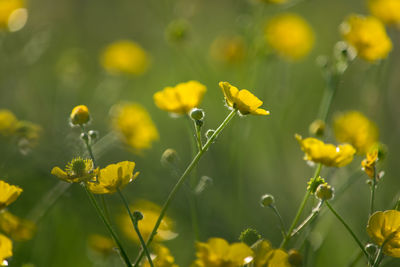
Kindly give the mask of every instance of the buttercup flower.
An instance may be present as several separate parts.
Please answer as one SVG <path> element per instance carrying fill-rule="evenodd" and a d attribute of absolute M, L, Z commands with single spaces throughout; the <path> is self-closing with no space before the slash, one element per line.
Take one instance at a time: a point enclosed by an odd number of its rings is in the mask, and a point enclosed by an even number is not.
<path fill-rule="evenodd" d="M 372 151 L 368 152 L 367 151 L 366 158 L 361 162 L 362 168 L 362 170 L 372 179 L 374 179 L 376 170 L 375 169 L 375 165 L 378 159 L 378 150 L 373 149 Z"/>
<path fill-rule="evenodd" d="M 135 42 L 127 40 L 120 40 L 113 43 L 106 47 L 101 56 L 101 63 L 105 70 L 112 74 L 125 74 L 140 75 L 147 71 L 151 62 L 147 53 L 140 45 Z"/>
<path fill-rule="evenodd" d="M 254 254 L 250 247 L 243 243 L 236 243 L 230 244 L 225 240 L 221 238 L 211 238 L 205 243 L 201 242 L 197 242 L 196 247 L 196 256 L 197 258 L 191 267 L 239 267 L 251 262 Z"/>
<path fill-rule="evenodd" d="M 241 114 L 244 115 L 250 114 L 257 115 L 269 115 L 270 113 L 269 111 L 259 108 L 263 103 L 262 101 L 252 94 L 252 93 L 245 89 L 238 90 L 235 86 L 233 86 L 227 82 L 220 82 L 219 84 L 224 94 L 227 106 L 231 108 L 238 109 Z"/>
<path fill-rule="evenodd" d="M 16 241 L 25 241 L 30 240 L 33 236 L 35 232 L 36 228 L 33 222 L 20 218 L 14 215 L 7 211 L 0 212 L 0 227 L 1 231 L 9 236 Z"/>
<path fill-rule="evenodd" d="M 89 248 L 103 256 L 107 256 L 115 252 L 115 248 L 116 246 L 113 240 L 107 237 L 101 235 L 95 234 L 93 234 L 89 236 L 88 240 L 88 244 Z"/>
<path fill-rule="evenodd" d="M 360 112 L 356 111 L 350 111 L 342 114 L 340 114 L 334 117 L 334 131 L 336 139 L 340 142 L 349 143 L 355 147 L 358 154 L 364 154 L 369 151 L 370 148 L 378 142 L 379 133 L 377 128 L 375 124 L 366 117 Z"/>
<path fill-rule="evenodd" d="M 210 53 L 212 57 L 216 60 L 224 63 L 231 64 L 240 63 L 244 59 L 246 52 L 246 48 L 245 44 L 243 40 L 240 36 L 233 36 L 231 37 L 219 37 L 215 39 L 211 45 L 210 49 Z"/>
<path fill-rule="evenodd" d="M 9 136 L 13 134 L 15 131 L 17 127 L 18 121 L 15 115 L 10 111 L 5 109 L 1 109 L 0 112 L 0 134 L 5 136 Z"/>
<path fill-rule="evenodd" d="M 310 161 L 317 163 L 321 163 L 327 166 L 332 167 L 341 167 L 345 166 L 351 162 L 356 151 L 351 145 L 347 144 L 337 146 L 337 147 L 331 144 L 327 144 L 315 138 L 308 138 L 302 139 L 301 136 L 296 134 L 295 137 L 298 141 L 302 149 L 305 153 L 304 159 Z"/>
<path fill-rule="evenodd" d="M 266 24 L 264 32 L 266 41 L 277 53 L 286 58 L 292 60 L 298 60 L 306 56 L 312 48 L 314 44 L 314 34 L 311 27 L 303 18 L 296 14 L 290 13 L 285 13 L 276 16 L 273 18 Z"/>
<path fill-rule="evenodd" d="M 392 49 L 392 43 L 386 32 L 384 25 L 379 19 L 371 16 L 364 16 L 353 14 L 348 17 L 345 22 L 342 23 L 340 28 L 342 36 L 348 43 L 354 47 L 360 57 L 368 61 L 372 62 L 377 60 L 386 58 L 388 54 Z"/>
<path fill-rule="evenodd" d="M 147 240 L 150 234 L 151 233 L 161 211 L 161 207 L 156 204 L 146 200 L 137 200 L 135 204 L 130 207 L 131 211 L 140 211 L 143 215 L 143 219 L 138 222 L 139 228 L 144 240 Z M 158 242 L 172 239 L 176 237 L 177 233 L 173 232 L 173 221 L 165 215 L 154 238 L 154 241 Z M 128 214 L 124 213 L 121 217 L 120 221 L 122 230 L 127 236 L 138 244 L 140 244 L 140 242 L 135 231 L 133 229 L 131 220 Z"/>
<path fill-rule="evenodd" d="M 87 106 L 83 105 L 79 105 L 75 107 L 74 107 L 70 115 L 70 122 L 74 125 L 82 125 L 87 123 L 90 119 L 90 115 Z"/>
<path fill-rule="evenodd" d="M 171 255 L 170 250 L 166 247 L 160 244 L 156 244 L 154 247 L 155 258 L 152 260 L 154 265 L 154 266 L 161 267 L 179 267 L 176 263 L 175 265 L 175 260 L 173 256 Z M 146 260 L 142 266 L 143 267 L 150 267 L 150 265 L 147 260 L 147 257 Z"/>
<path fill-rule="evenodd" d="M 381 20 L 386 24 L 392 25 L 390 24 L 399 25 L 400 23 L 400 0 L 369 0 L 368 2 L 368 6 L 372 15 L 373 15 Z"/>
<path fill-rule="evenodd" d="M 12 250 L 12 243 L 10 239 L 5 236 L 1 234 L 0 235 L 0 264 L 2 264 L 4 260 L 5 260 L 13 255 Z"/>
<path fill-rule="evenodd" d="M 98 172 L 98 168 L 93 170 L 93 161 L 89 159 L 83 159 L 79 157 L 74 159 L 65 166 L 65 171 L 59 168 L 60 167 L 55 167 L 51 170 L 51 174 L 55 176 L 64 181 L 71 183 L 76 183 L 89 181 L 95 178 Z"/>
<path fill-rule="evenodd" d="M 180 83 L 174 87 L 166 87 L 161 91 L 156 92 L 153 97 L 155 102 L 156 106 L 162 110 L 176 114 L 181 114 L 181 115 L 189 113 L 192 108 L 198 107 L 202 99 L 204 94 L 207 90 L 205 86 L 197 81 L 190 81 L 185 83 Z"/>
<path fill-rule="evenodd" d="M 22 192 L 23 191 L 20 187 L 12 185 L 9 184 L 1 180 L 0 181 L 0 210 L 4 209 L 6 207 L 16 200 Z"/>
<path fill-rule="evenodd" d="M 115 106 L 111 109 L 111 113 L 112 125 L 115 131 L 120 134 L 121 139 L 134 150 L 137 152 L 150 148 L 152 144 L 152 142 L 159 139 L 159 135 L 157 129 L 152 120 L 149 114 L 145 108 L 140 105 L 136 103 L 123 103 Z"/>
<path fill-rule="evenodd" d="M 379 211 L 375 212 L 369 219 L 367 227 L 367 232 L 373 242 L 379 246 L 385 244 L 383 248 L 383 253 L 389 256 L 400 258 L 400 211 L 394 210 L 388 210 L 383 212 Z"/>
<path fill-rule="evenodd" d="M 291 266 L 288 261 L 288 254 L 284 250 L 280 249 L 273 249 L 269 241 L 265 240 L 260 240 L 252 246 L 252 248 L 255 254 L 254 259 L 254 267 L 275 267 L 277 266 L 282 267 L 289 267 Z"/>
<path fill-rule="evenodd" d="M 98 183 L 88 183 L 89 190 L 96 194 L 105 194 L 116 193 L 117 189 L 121 189 L 134 180 L 138 176 L 139 172 L 133 173 L 135 166 L 135 162 L 124 161 L 116 164 L 110 164 L 105 168 L 100 170 L 97 177 Z"/>
<path fill-rule="evenodd" d="M 0 0 L 0 29 L 3 29 L 8 27 L 11 16 L 13 12 L 18 10 L 19 9 L 24 8 L 24 1 L 22 0 Z"/>

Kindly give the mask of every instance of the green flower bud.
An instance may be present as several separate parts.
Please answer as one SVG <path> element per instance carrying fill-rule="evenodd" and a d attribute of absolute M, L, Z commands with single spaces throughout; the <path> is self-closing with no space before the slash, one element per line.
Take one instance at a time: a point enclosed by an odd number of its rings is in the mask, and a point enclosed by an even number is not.
<path fill-rule="evenodd" d="M 211 138 L 211 136 L 216 132 L 214 131 L 216 130 L 211 129 L 207 130 L 207 132 L 205 134 L 205 135 L 207 139 Z"/>
<path fill-rule="evenodd" d="M 80 137 L 83 141 L 88 142 L 89 141 L 89 137 L 87 133 L 86 132 L 82 132 L 84 133 L 81 133 Z"/>
<path fill-rule="evenodd" d="M 204 111 L 202 109 L 194 108 L 190 111 L 190 117 L 195 121 L 199 121 L 203 120 L 203 119 L 205 115 Z"/>
<path fill-rule="evenodd" d="M 91 130 L 88 132 L 89 136 L 89 137 L 92 142 L 97 140 L 97 139 L 99 135 L 98 131 Z"/>
<path fill-rule="evenodd" d="M 261 239 L 261 236 L 255 229 L 249 228 L 245 230 L 240 234 L 239 240 L 244 243 L 248 245 L 248 246 L 252 246 L 255 243 L 260 239 Z"/>
<path fill-rule="evenodd" d="M 288 259 L 289 263 L 293 266 L 302 266 L 303 258 L 303 257 L 300 253 L 300 252 L 294 249 L 292 249 L 288 251 Z"/>
<path fill-rule="evenodd" d="M 311 135 L 319 136 L 323 136 L 323 135 L 325 131 L 325 126 L 326 128 L 324 121 L 320 120 L 316 120 L 312 122 L 309 127 L 309 131 Z"/>
<path fill-rule="evenodd" d="M 134 217 L 136 222 L 137 222 L 143 219 L 144 218 L 143 214 L 139 211 L 134 211 L 133 213 L 133 217 Z"/>
<path fill-rule="evenodd" d="M 262 207 L 266 207 L 271 205 L 274 204 L 275 201 L 273 196 L 269 194 L 266 194 L 261 197 L 260 203 Z"/>
<path fill-rule="evenodd" d="M 320 184 L 317 189 L 315 194 L 317 195 L 315 196 L 321 200 L 329 200 L 333 198 L 334 194 L 334 190 L 330 185 L 326 184 Z"/>
<path fill-rule="evenodd" d="M 311 194 L 314 194 L 320 184 L 326 184 L 325 180 L 319 176 L 315 178 L 310 178 L 310 181 L 306 184 L 308 184 L 307 189 Z"/>
<path fill-rule="evenodd" d="M 165 166 L 172 165 L 170 164 L 174 165 L 177 163 L 178 159 L 178 155 L 176 151 L 173 149 L 169 148 L 165 150 L 161 157 L 161 163 Z"/>
<path fill-rule="evenodd" d="M 377 250 L 378 249 L 376 245 L 371 243 L 368 243 L 365 247 L 365 248 L 369 255 L 374 256 Z"/>

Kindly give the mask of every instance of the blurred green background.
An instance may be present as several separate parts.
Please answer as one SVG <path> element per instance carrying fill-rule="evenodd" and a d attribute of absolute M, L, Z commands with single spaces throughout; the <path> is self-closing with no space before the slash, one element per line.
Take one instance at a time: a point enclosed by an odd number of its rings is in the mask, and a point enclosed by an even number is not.
<path fill-rule="evenodd" d="M 99 166 L 126 160 L 135 161 L 141 174 L 135 182 L 124 189 L 124 193 L 133 204 L 136 199 L 147 199 L 161 205 L 177 180 L 174 174 L 159 163 L 162 152 L 169 147 L 178 151 L 182 170 L 190 162 L 192 141 L 185 118 L 172 118 L 154 105 L 152 95 L 167 86 L 194 79 L 206 85 L 208 90 L 201 104 L 206 113 L 204 129 L 216 128 L 227 114 L 218 81 L 228 81 L 240 88 L 247 88 L 264 101 L 264 107 L 272 112 L 268 117 L 236 117 L 202 159 L 197 169 L 197 177 L 206 175 L 214 180 L 196 200 L 201 242 L 211 237 L 222 237 L 235 243 L 241 231 L 248 227 L 255 228 L 277 248 L 282 239 L 273 213 L 259 205 L 260 196 L 266 193 L 272 194 L 288 228 L 305 192 L 306 183 L 314 172 L 302 158 L 303 154 L 293 136 L 297 133 L 308 137 L 308 126 L 316 118 L 325 83 L 315 60 L 321 54 L 331 55 L 334 44 L 341 39 L 338 26 L 349 13 L 368 14 L 365 1 L 326 1 L 306 0 L 287 5 L 264 5 L 243 0 L 159 0 L 133 1 L 37 0 L 28 2 L 29 19 L 24 29 L 13 33 L 2 32 L 0 38 L 0 109 L 11 109 L 18 118 L 38 123 L 43 129 L 39 143 L 29 154 L 23 155 L 9 139 L 0 138 L 0 178 L 24 188 L 23 194 L 9 209 L 21 217 L 28 215 L 46 193 L 60 181 L 49 173 L 53 166 L 63 166 L 75 156 L 84 155 L 85 150 L 79 138 L 79 130 L 69 128 L 68 117 L 74 105 L 84 104 L 89 107 L 92 117 L 90 129 L 98 130 L 101 138 L 110 131 L 109 108 L 118 101 L 133 101 L 142 104 L 149 112 L 159 131 L 160 139 L 149 149 L 139 155 L 131 152 L 118 142 L 106 142 L 94 149 Z M 345 73 L 333 102 L 328 121 L 327 141 L 335 143 L 330 123 L 333 114 L 338 111 L 359 110 L 379 126 L 380 140 L 388 146 L 388 154 L 383 166 L 385 176 L 377 191 L 376 206 L 378 210 L 390 209 L 399 195 L 400 121 L 400 77 L 397 73 L 400 66 L 400 31 L 388 29 L 395 48 L 384 62 L 373 64 L 357 59 Z M 32 241 L 15 243 L 14 254 L 9 266 L 20 266 L 25 263 L 31 263 L 38 267 L 94 266 L 87 253 L 87 236 L 92 233 L 108 234 L 80 186 L 73 184 L 43 217 Z M 312 52 L 302 61 L 291 63 L 270 54 L 261 53 L 236 65 L 225 65 L 212 59 L 209 50 L 212 41 L 218 36 L 236 34 L 244 36 L 247 48 L 262 40 L 264 22 L 274 14 L 287 11 L 299 13 L 308 21 L 315 32 L 316 42 Z M 331 214 L 323 212 L 317 220 L 314 230 L 309 236 L 312 242 L 310 266 L 344 266 L 359 252 L 356 243 Z M 142 76 L 108 75 L 99 64 L 99 55 L 107 44 L 120 39 L 130 39 L 140 44 L 151 56 L 151 68 Z M 195 256 L 195 245 L 188 202 L 188 188 L 182 188 L 167 214 L 176 222 L 177 238 L 166 243 L 180 266 L 189 266 Z M 368 219 L 369 189 L 365 182 L 368 177 L 360 171 L 351 185 L 333 204 L 364 242 L 368 240 L 365 228 Z M 340 169 L 324 168 L 321 175 L 334 184 L 344 184 L 351 174 L 360 169 L 361 157 L 357 157 L 349 166 Z M 190 24 L 187 39 L 178 44 L 169 42 L 165 37 L 166 28 L 172 21 L 183 18 Z M 114 195 L 106 196 L 112 215 L 116 217 L 123 212 L 120 200 Z M 119 232 L 133 259 L 138 247 Z M 399 266 L 400 260 L 390 260 L 383 266 Z"/>

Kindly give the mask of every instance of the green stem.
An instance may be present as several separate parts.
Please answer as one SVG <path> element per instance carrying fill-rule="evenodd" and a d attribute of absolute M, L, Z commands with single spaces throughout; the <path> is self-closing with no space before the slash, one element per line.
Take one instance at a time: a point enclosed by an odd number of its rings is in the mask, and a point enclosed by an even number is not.
<path fill-rule="evenodd" d="M 83 185 L 83 186 L 91 202 L 99 216 L 107 228 L 114 240 L 119 249 L 120 254 L 122 258 L 122 259 L 127 267 L 131 267 L 132 265 L 129 258 L 122 245 L 116 233 L 113 229 L 110 223 L 105 216 L 103 212 L 100 208 L 92 192 L 88 189 L 86 184 Z"/>
<path fill-rule="evenodd" d="M 171 202 L 174 198 L 177 192 L 184 182 L 189 175 L 192 170 L 197 164 L 202 156 L 208 149 L 220 133 L 227 125 L 237 112 L 237 109 L 233 109 L 221 124 L 215 131 L 213 135 L 208 139 L 202 150 L 198 152 L 192 161 L 188 166 L 171 191 L 168 196 L 163 206 L 159 216 L 153 229 L 146 243 L 147 246 L 149 246 L 157 232 L 159 226 Z M 137 267 L 144 254 L 144 250 L 141 250 L 134 264 L 135 267 Z"/>
<path fill-rule="evenodd" d="M 83 139 L 83 140 L 85 144 L 90 157 L 93 162 L 93 167 L 97 166 L 96 165 L 96 163 L 92 149 L 88 139 Z M 81 127 L 82 134 L 86 134 L 88 137 L 88 133 L 85 130 L 84 126 L 82 124 Z"/>
<path fill-rule="evenodd" d="M 286 233 L 283 220 L 278 210 L 275 205 L 269 205 L 269 206 L 273 211 L 277 218 L 278 218 L 279 224 L 283 238 L 286 238 Z"/>
<path fill-rule="evenodd" d="M 318 215 L 321 209 L 324 202 L 325 201 L 320 201 L 317 206 L 313 209 L 311 214 L 292 232 L 291 237 L 295 236 L 297 234 L 309 223 Z"/>
<path fill-rule="evenodd" d="M 287 243 L 291 238 L 292 237 L 292 233 L 299 220 L 302 213 L 311 194 L 309 190 L 307 190 L 305 196 L 304 196 L 300 206 L 294 219 L 287 233 L 280 246 L 280 248 L 285 248 L 285 247 Z M 315 171 L 313 179 L 315 179 L 320 173 L 322 166 L 321 162 L 320 164 L 319 162 Z"/>
<path fill-rule="evenodd" d="M 328 77 L 326 77 L 326 89 L 325 87 L 323 98 L 320 107 L 319 111 L 318 116 L 322 121 L 326 122 L 329 112 L 335 93 L 336 93 L 339 81 L 339 76 L 337 75 L 332 74 L 328 74 Z"/>
<path fill-rule="evenodd" d="M 370 211 L 369 216 L 371 216 L 373 214 L 374 210 L 375 191 L 377 182 L 376 172 L 376 168 L 374 166 L 374 175 L 372 180 L 371 191 L 370 207 Z"/>
<path fill-rule="evenodd" d="M 134 216 L 133 215 L 129 207 L 129 205 L 126 199 L 119 188 L 117 188 L 117 190 L 118 194 L 122 201 L 129 215 L 134 228 L 137 234 L 141 244 L 142 248 L 144 251 L 148 259 L 149 263 L 151 267 L 154 267 L 150 254 L 141 234 L 138 227 L 138 223 Z"/>
<path fill-rule="evenodd" d="M 201 151 L 203 148 L 201 137 L 201 126 L 200 126 L 196 124 L 198 123 L 194 122 L 196 134 L 196 138 L 198 150 Z"/>
<path fill-rule="evenodd" d="M 365 249 L 364 246 L 354 233 L 349 226 L 343 219 L 333 208 L 328 201 L 326 201 L 326 205 L 330 210 L 344 226 L 348 231 L 356 242 L 364 254 L 366 256 L 368 261 L 370 262 L 370 257 L 368 253 Z"/>
<path fill-rule="evenodd" d="M 384 243 L 379 249 L 376 257 L 372 265 L 372 267 L 378 267 L 382 259 L 383 255 L 383 247 Z"/>

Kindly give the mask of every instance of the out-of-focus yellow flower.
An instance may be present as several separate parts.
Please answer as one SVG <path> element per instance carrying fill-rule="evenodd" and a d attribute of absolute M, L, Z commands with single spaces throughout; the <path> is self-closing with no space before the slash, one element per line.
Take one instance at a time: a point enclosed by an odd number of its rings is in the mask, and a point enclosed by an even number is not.
<path fill-rule="evenodd" d="M 386 255 L 398 258 L 400 258 L 400 211 L 394 210 L 388 210 L 383 212 L 379 211 L 375 212 L 369 219 L 367 227 L 367 233 L 376 245 L 382 246 L 384 243 L 383 251 Z"/>
<path fill-rule="evenodd" d="M 89 248 L 101 255 L 106 257 L 107 256 L 115 252 L 114 248 L 116 247 L 114 241 L 110 238 L 101 235 L 95 234 L 93 234 L 89 236 L 88 240 L 88 244 Z"/>
<path fill-rule="evenodd" d="M 351 162 L 356 151 L 350 144 L 346 144 L 337 146 L 337 147 L 332 144 L 327 144 L 315 138 L 308 138 L 302 139 L 301 136 L 296 134 L 295 137 L 298 141 L 302 149 L 305 153 L 304 159 L 310 161 L 317 163 L 321 163 L 324 165 L 331 167 L 341 167 L 345 166 Z"/>
<path fill-rule="evenodd" d="M 0 134 L 5 136 L 9 136 L 13 134 L 15 131 L 17 127 L 18 121 L 15 115 L 10 111 L 5 109 L 1 109 L 0 112 Z"/>
<path fill-rule="evenodd" d="M 93 169 L 93 161 L 89 159 L 83 159 L 79 157 L 74 159 L 65 166 L 65 171 L 58 167 L 54 167 L 51 172 L 52 175 L 54 175 L 60 179 L 69 183 L 76 183 L 89 181 L 96 177 L 100 169 Z"/>
<path fill-rule="evenodd" d="M 10 18 L 13 12 L 19 9 L 24 8 L 25 5 L 23 0 L 0 0 L 0 29 L 3 29 L 8 27 Z"/>
<path fill-rule="evenodd" d="M 180 83 L 173 87 L 166 87 L 161 91 L 156 92 L 153 97 L 154 101 L 158 108 L 162 110 L 176 114 L 186 114 L 190 112 L 193 108 L 198 107 L 206 91 L 206 86 L 205 86 L 197 81 L 188 81 L 190 82 Z"/>
<path fill-rule="evenodd" d="M 396 25 L 400 25 L 400 0 L 369 0 L 368 2 L 368 6 L 372 15 L 373 15 L 381 20 L 386 24 L 392 25 L 392 24 Z"/>
<path fill-rule="evenodd" d="M 9 205 L 17 199 L 22 192 L 23 191 L 20 187 L 12 185 L 9 184 L 1 180 L 0 181 L 0 210 L 4 209 L 5 207 Z"/>
<path fill-rule="evenodd" d="M 379 132 L 378 134 L 378 129 L 375 124 L 366 117 L 360 112 L 356 111 L 350 111 L 338 115 L 334 117 L 334 131 L 336 138 L 339 142 L 348 143 L 352 144 L 356 149 L 358 154 L 364 154 L 369 151 L 370 148 L 378 142 Z"/>
<path fill-rule="evenodd" d="M 259 0 L 259 1 L 267 3 L 276 4 L 283 4 L 288 2 L 290 0 Z"/>
<path fill-rule="evenodd" d="M 367 152 L 366 157 L 361 163 L 363 171 L 372 179 L 374 179 L 376 170 L 375 171 L 375 166 L 378 159 L 378 150 L 373 149 L 372 151 Z"/>
<path fill-rule="evenodd" d="M 139 172 L 133 173 L 135 166 L 135 162 L 124 161 L 116 164 L 109 164 L 106 168 L 100 169 L 97 179 L 99 183 L 88 183 L 89 190 L 96 194 L 107 194 L 116 193 L 117 189 L 121 189 L 134 180 L 139 174 Z"/>
<path fill-rule="evenodd" d="M 273 249 L 269 241 L 265 240 L 260 240 L 255 243 L 252 247 L 255 253 L 254 262 L 254 267 L 289 267 L 291 266 L 288 261 L 288 254 L 284 250 L 280 249 Z"/>
<path fill-rule="evenodd" d="M 353 14 L 348 17 L 345 22 L 342 23 L 340 28 L 342 36 L 348 43 L 354 47 L 360 57 L 368 61 L 372 62 L 377 60 L 386 58 L 388 54 L 392 49 L 392 43 L 386 32 L 384 25 L 379 19 L 371 16 L 364 16 Z"/>
<path fill-rule="evenodd" d="M 145 108 L 140 105 L 136 103 L 126 103 L 122 104 L 118 104 L 111 109 L 112 125 L 115 131 L 119 133 L 124 142 L 137 152 L 150 148 L 152 144 L 152 142 L 159 139 L 159 135 L 157 129 L 152 120 L 149 114 Z"/>
<path fill-rule="evenodd" d="M 125 74 L 140 75 L 147 71 L 151 62 L 147 53 L 140 45 L 135 42 L 128 40 L 119 40 L 107 46 L 103 52 L 101 56 L 101 64 L 109 73 L 114 74 Z"/>
<path fill-rule="evenodd" d="M 233 64 L 242 62 L 245 57 L 246 51 L 246 47 L 242 37 L 238 36 L 232 36 L 230 37 L 219 37 L 215 39 L 211 45 L 210 49 L 210 53 L 213 59 L 228 64 Z"/>
<path fill-rule="evenodd" d="M 13 255 L 12 250 L 12 243 L 10 239 L 5 236 L 1 234 L 0 235 L 0 264 L 2 264 L 4 260 L 5 260 Z"/>
<path fill-rule="evenodd" d="M 179 267 L 176 263 L 175 265 L 175 260 L 173 256 L 171 255 L 170 250 L 166 247 L 160 244 L 156 244 L 154 247 L 155 258 L 153 259 L 152 259 L 154 266 L 161 267 Z M 147 260 L 146 260 L 142 266 L 143 267 L 150 267 L 150 265 Z"/>
<path fill-rule="evenodd" d="M 89 109 L 84 105 L 79 105 L 75 107 L 74 107 L 70 115 L 70 122 L 74 125 L 82 125 L 87 123 L 90 119 Z"/>
<path fill-rule="evenodd" d="M 6 234 L 16 241 L 25 241 L 30 240 L 33 236 L 35 232 L 36 228 L 34 223 L 28 220 L 22 219 L 14 215 L 7 211 L 5 211 L 0 213 L 0 229 Z"/>
<path fill-rule="evenodd" d="M 252 93 L 245 89 L 238 90 L 237 87 L 233 86 L 227 82 L 220 82 L 219 85 L 223 92 L 225 97 L 226 103 L 229 107 L 234 109 L 238 109 L 241 114 L 244 115 L 250 114 L 257 115 L 269 115 L 270 113 L 269 111 L 259 108 L 263 103 L 262 101 L 252 94 Z"/>
<path fill-rule="evenodd" d="M 196 255 L 197 259 L 195 261 L 192 265 L 192 267 L 239 267 L 251 262 L 253 259 L 254 254 L 250 247 L 243 243 L 236 243 L 230 244 L 225 240 L 221 238 L 211 238 L 205 243 L 201 242 L 197 242 L 196 247 Z"/>
<path fill-rule="evenodd" d="M 264 32 L 266 41 L 277 53 L 286 58 L 292 60 L 298 60 L 304 57 L 309 53 L 313 46 L 315 37 L 311 27 L 303 18 L 296 14 L 290 13 L 284 13 L 274 17 L 266 24 Z"/>
<path fill-rule="evenodd" d="M 144 239 L 147 240 L 153 229 L 159 216 L 161 211 L 161 207 L 156 204 L 146 200 L 138 200 L 135 204 L 130 207 L 131 211 L 140 211 L 143 215 L 143 219 L 137 222 L 141 233 Z M 173 232 L 173 222 L 168 216 L 164 216 L 154 238 L 154 241 L 158 242 L 172 239 L 176 237 L 177 233 Z M 121 217 L 120 221 L 122 229 L 127 236 L 138 244 L 140 244 L 140 240 L 138 239 L 137 235 L 132 226 L 132 222 L 128 214 L 124 213 Z"/>

